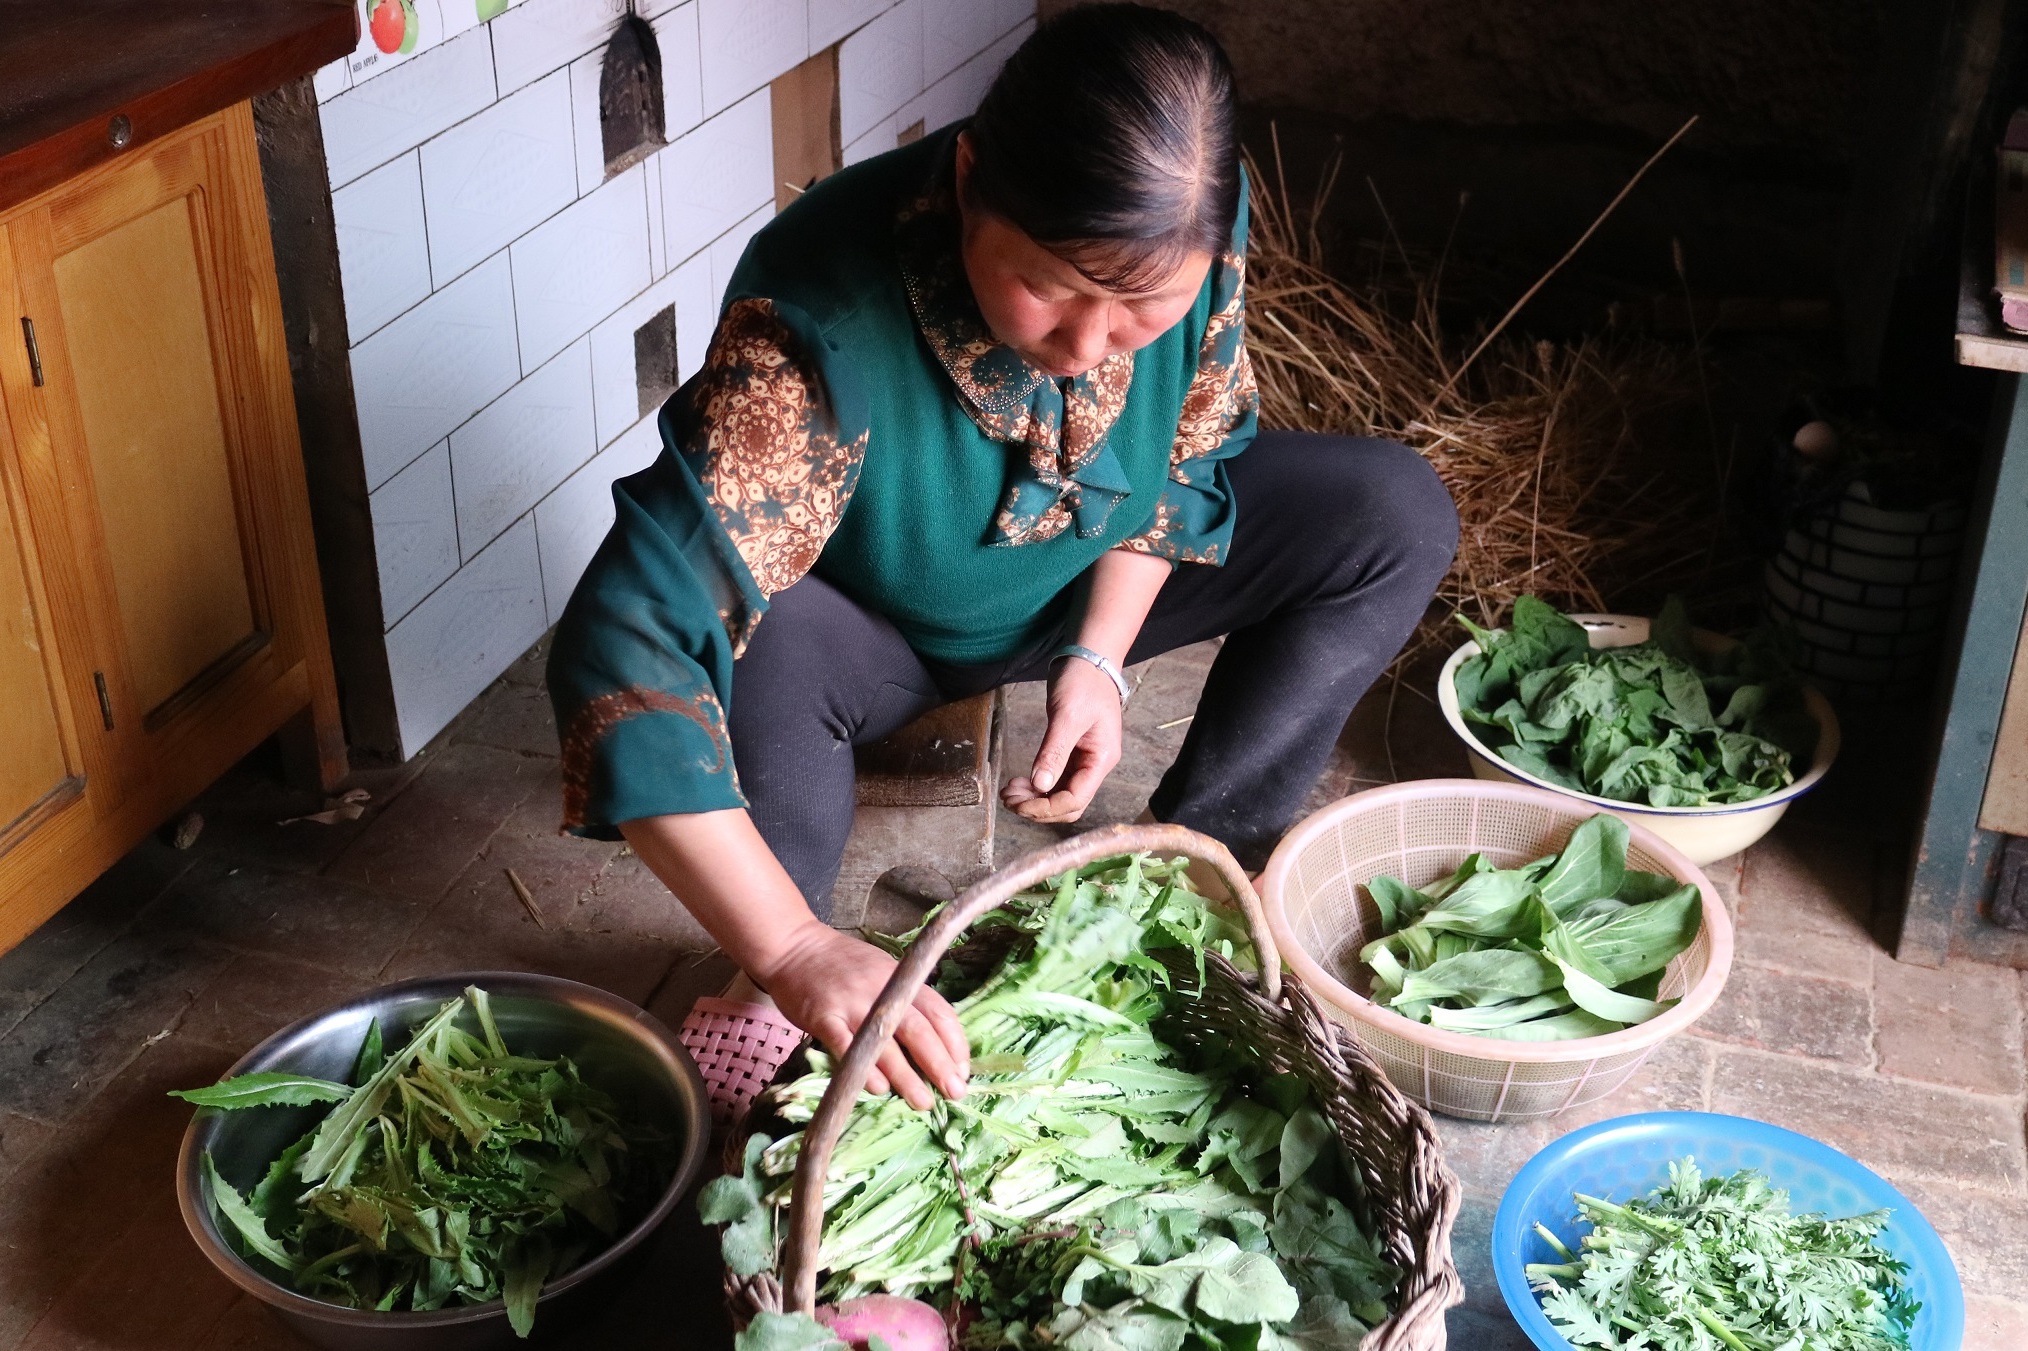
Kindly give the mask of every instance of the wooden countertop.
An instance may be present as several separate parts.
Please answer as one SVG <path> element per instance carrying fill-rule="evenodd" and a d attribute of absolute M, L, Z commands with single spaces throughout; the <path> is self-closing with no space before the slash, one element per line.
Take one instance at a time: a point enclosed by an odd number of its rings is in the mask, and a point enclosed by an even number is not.
<path fill-rule="evenodd" d="M 350 52 L 358 41 L 354 0 L 0 0 L 0 209 L 16 204 L 123 152 L 114 142 L 113 119 L 125 116 L 131 129 L 127 145 L 138 145 L 246 98 L 269 91 Z"/>

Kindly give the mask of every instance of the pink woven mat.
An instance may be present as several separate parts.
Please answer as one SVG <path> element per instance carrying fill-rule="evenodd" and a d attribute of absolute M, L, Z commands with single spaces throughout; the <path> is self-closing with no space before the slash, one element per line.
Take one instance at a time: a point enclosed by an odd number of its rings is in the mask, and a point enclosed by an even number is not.
<path fill-rule="evenodd" d="M 697 1064 L 707 1090 L 715 1132 L 723 1132 L 741 1119 L 756 1096 L 771 1083 L 780 1066 L 804 1041 L 804 1034 L 771 1006 L 700 996 L 681 1025 L 678 1038 Z"/>

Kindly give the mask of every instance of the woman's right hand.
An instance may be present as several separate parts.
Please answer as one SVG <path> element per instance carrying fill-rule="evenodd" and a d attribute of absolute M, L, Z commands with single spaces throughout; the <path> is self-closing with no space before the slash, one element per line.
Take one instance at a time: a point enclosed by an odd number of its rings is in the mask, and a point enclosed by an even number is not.
<path fill-rule="evenodd" d="M 765 968 L 747 974 L 773 998 L 784 1014 L 841 1059 L 898 964 L 880 949 L 812 919 L 782 939 Z M 916 993 L 913 1005 L 878 1058 L 867 1086 L 875 1094 L 895 1090 L 917 1111 L 932 1105 L 931 1084 L 947 1098 L 962 1097 L 970 1070 L 968 1040 L 953 1008 L 927 985 Z"/>
<path fill-rule="evenodd" d="M 644 817 L 619 823 L 621 831 L 636 853 L 693 914 L 738 966 L 773 997 L 788 1018 L 841 1058 L 897 964 L 885 952 L 819 922 L 759 834 L 746 809 Z M 880 1094 L 894 1088 L 915 1108 L 925 1111 L 933 1100 L 926 1078 L 948 1097 L 961 1096 L 969 1073 L 969 1046 L 954 1011 L 939 995 L 925 987 L 877 1061 L 867 1087 Z"/>

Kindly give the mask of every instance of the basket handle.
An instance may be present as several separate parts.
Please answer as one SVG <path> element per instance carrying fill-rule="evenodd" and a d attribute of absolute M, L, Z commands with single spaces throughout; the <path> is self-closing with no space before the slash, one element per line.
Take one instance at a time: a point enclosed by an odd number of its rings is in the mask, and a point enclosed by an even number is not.
<path fill-rule="evenodd" d="M 1047 878 L 1101 859 L 1146 851 L 1165 856 L 1183 855 L 1211 864 L 1245 915 L 1258 960 L 1263 992 L 1270 1001 L 1280 1000 L 1280 958 L 1259 899 L 1241 867 L 1221 842 L 1187 828 L 1168 823 L 1099 828 L 1047 847 L 974 884 L 950 903 L 917 937 L 868 1012 L 805 1131 L 796 1167 L 783 1260 L 784 1308 L 810 1313 L 815 1311 L 818 1250 L 823 1210 L 822 1190 L 832 1153 L 878 1054 L 911 1007 L 913 999 L 963 930 L 980 916 Z"/>

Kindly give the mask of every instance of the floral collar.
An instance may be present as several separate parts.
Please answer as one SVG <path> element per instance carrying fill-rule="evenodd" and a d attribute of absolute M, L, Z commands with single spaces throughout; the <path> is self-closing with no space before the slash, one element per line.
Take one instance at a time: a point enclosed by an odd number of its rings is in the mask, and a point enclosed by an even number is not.
<path fill-rule="evenodd" d="M 901 208 L 896 221 L 897 253 L 917 327 L 952 381 L 962 405 L 983 434 L 1021 450 L 1026 458 L 1011 468 L 1009 489 L 992 526 L 991 544 L 1018 545 L 1053 538 L 1071 525 L 1082 539 L 1102 534 L 1114 505 L 1131 491 L 1129 481 L 1107 437 L 1124 408 L 1134 369 L 1131 352 L 1109 357 L 1093 370 L 1079 376 L 1053 380 L 994 338 L 979 312 L 961 263 L 959 223 L 952 180 L 955 146 L 953 134 L 924 190 Z"/>

